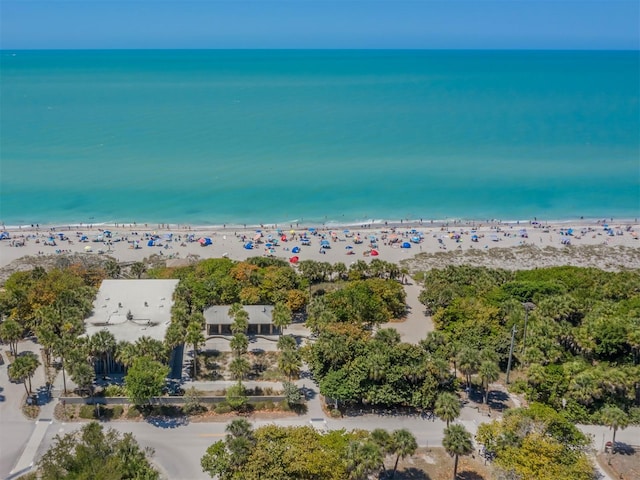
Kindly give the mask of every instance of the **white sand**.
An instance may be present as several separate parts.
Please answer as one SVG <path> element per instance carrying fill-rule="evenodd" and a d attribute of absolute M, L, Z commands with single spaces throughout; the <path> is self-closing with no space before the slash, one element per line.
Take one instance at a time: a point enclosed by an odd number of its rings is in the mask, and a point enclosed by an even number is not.
<path fill-rule="evenodd" d="M 307 228 L 294 228 L 295 234 L 293 240 L 289 228 L 282 228 L 289 241 L 279 240 L 279 245 L 273 248 L 273 256 L 288 259 L 295 255 L 290 251 L 297 245 L 301 250 L 297 255 L 300 260 L 312 259 L 318 261 L 351 263 L 360 259 L 368 261 L 374 258 L 396 263 L 422 252 L 427 253 L 492 249 L 528 245 L 544 248 L 548 247 L 567 248 L 562 242 L 569 240 L 572 246 L 590 245 L 619 246 L 640 249 L 640 226 L 633 223 L 611 223 L 614 235 L 609 235 L 601 223 L 574 222 L 558 224 L 453 224 L 437 226 L 429 224 L 375 225 L 322 228 L 311 234 Z M 168 258 L 185 258 L 189 255 L 195 255 L 202 259 L 226 256 L 238 260 L 267 254 L 264 243 L 257 244 L 253 250 L 245 250 L 242 235 L 252 240 L 256 235 L 256 228 L 221 228 L 191 227 L 171 225 L 142 227 L 133 225 L 85 226 L 30 228 L 7 227 L 10 239 L 0 240 L 0 268 L 24 256 L 49 255 L 90 251 L 92 255 L 108 254 L 121 262 L 139 261 L 154 254 L 161 254 Z M 261 241 L 266 243 L 268 235 L 278 238 L 275 225 L 261 228 Z M 189 234 L 196 238 L 209 237 L 214 244 L 204 247 L 197 242 L 187 242 Z M 160 234 L 162 246 L 147 247 L 148 235 Z M 378 257 L 364 254 L 371 249 L 369 236 L 377 237 Z M 311 240 L 311 246 L 303 246 L 299 239 L 300 234 L 306 232 Z M 420 243 L 411 242 L 413 228 L 424 237 Z M 320 249 L 320 243 L 323 234 L 330 243 L 331 249 Z M 162 240 L 162 234 L 173 233 L 173 241 Z M 354 244 L 354 235 L 361 235 L 362 244 Z M 55 245 L 45 244 L 49 236 L 55 239 Z M 402 242 L 410 242 L 411 248 L 399 248 Z M 573 235 L 568 236 L 561 233 L 573 227 Z M 138 240 L 140 248 L 135 250 L 130 242 Z M 87 235 L 89 242 L 80 242 L 81 235 Z M 393 235 L 397 236 L 397 243 L 388 243 Z M 111 231 L 111 239 L 105 237 L 104 230 Z M 99 235 L 103 235 L 103 241 L 92 241 Z M 353 247 L 351 256 L 347 254 L 347 246 Z M 527 238 L 521 235 L 521 229 L 526 229 Z M 479 237 L 476 243 L 471 240 L 473 234 Z M 69 240 L 59 240 L 62 233 Z M 346 228 L 350 231 L 349 237 L 343 232 Z M 452 237 L 456 234 L 460 236 L 459 241 Z M 336 232 L 333 240 L 330 232 Z M 13 246 L 22 242 L 25 246 Z M 638 268 L 634 264 L 628 268 Z"/>

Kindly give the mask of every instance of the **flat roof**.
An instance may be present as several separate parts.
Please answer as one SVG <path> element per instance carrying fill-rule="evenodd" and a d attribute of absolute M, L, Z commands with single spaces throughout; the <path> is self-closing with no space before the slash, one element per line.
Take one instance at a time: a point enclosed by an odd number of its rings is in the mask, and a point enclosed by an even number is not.
<path fill-rule="evenodd" d="M 123 340 L 133 342 L 143 336 L 147 336 L 162 341 L 171 320 L 171 308 L 173 304 L 173 293 L 180 280 L 175 279 L 163 280 L 148 279 L 134 280 L 115 280 L 109 279 L 103 281 L 94 302 L 93 314 L 85 320 L 86 334 L 93 335 L 99 331 L 106 330 L 112 333 L 117 341 Z M 130 321 L 127 317 L 129 311 L 133 317 Z"/>
<path fill-rule="evenodd" d="M 274 307 L 271 305 L 243 305 L 244 310 L 246 310 L 249 316 L 248 322 L 250 325 L 261 324 L 272 324 L 272 312 Z M 217 325 L 228 325 L 232 324 L 234 320 L 229 315 L 229 310 L 231 306 L 227 305 L 217 305 L 209 308 L 204 311 L 204 315 L 206 324 Z"/>

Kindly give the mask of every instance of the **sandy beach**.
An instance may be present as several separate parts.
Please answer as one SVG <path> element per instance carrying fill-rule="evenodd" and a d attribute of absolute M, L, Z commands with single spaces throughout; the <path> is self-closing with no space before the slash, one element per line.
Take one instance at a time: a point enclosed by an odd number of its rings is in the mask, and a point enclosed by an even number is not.
<path fill-rule="evenodd" d="M 613 260 L 605 254 L 610 251 L 615 261 L 620 247 L 640 254 L 640 225 L 634 222 L 591 222 L 579 221 L 547 224 L 533 221 L 512 223 L 461 223 L 437 224 L 410 223 L 320 227 L 263 225 L 256 227 L 195 227 L 179 225 L 110 225 L 7 227 L 0 243 L 0 269 L 25 256 L 55 256 L 78 253 L 90 255 L 108 255 L 120 262 L 135 262 L 156 254 L 171 259 L 228 257 L 237 260 L 266 255 L 287 259 L 326 261 L 331 263 L 342 262 L 348 265 L 357 260 L 369 261 L 374 258 L 396 263 L 413 258 L 433 258 L 439 254 L 481 257 L 481 252 L 516 247 L 540 250 L 540 253 L 566 250 L 574 252 L 582 247 L 597 247 L 599 252 L 606 252 L 590 266 L 605 268 Z M 509 254 L 504 259 L 504 268 L 528 268 L 517 264 L 519 259 Z M 617 258 L 621 268 L 639 268 L 636 260 Z M 252 250 L 245 247 L 250 241 L 253 246 Z"/>

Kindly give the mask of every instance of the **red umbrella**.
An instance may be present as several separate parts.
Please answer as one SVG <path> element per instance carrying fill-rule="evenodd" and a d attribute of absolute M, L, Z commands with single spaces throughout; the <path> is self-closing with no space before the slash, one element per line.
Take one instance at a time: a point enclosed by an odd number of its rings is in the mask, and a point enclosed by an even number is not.
<path fill-rule="evenodd" d="M 378 250 L 372 249 L 370 253 L 371 256 L 378 256 L 379 254 Z"/>
<path fill-rule="evenodd" d="M 292 256 L 292 258 L 291 256 L 289 260 L 291 264 L 292 262 L 293 264 L 298 263 L 299 259 L 299 257 L 297 256 Z"/>

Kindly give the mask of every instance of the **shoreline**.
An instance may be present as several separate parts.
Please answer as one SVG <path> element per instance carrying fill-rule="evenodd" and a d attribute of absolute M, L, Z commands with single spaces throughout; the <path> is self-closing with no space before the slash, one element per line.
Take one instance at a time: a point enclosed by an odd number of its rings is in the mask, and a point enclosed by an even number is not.
<path fill-rule="evenodd" d="M 267 256 L 292 261 L 314 260 L 323 262 L 351 264 L 358 260 L 370 261 L 375 258 L 398 264 L 404 260 L 413 259 L 422 253 L 433 254 L 443 252 L 481 255 L 496 249 L 531 246 L 542 255 L 575 251 L 582 246 L 598 246 L 604 258 L 590 260 L 586 263 L 595 267 L 610 265 L 615 259 L 617 245 L 640 252 L 640 225 L 636 220 L 578 219 L 571 221 L 549 222 L 532 220 L 524 222 L 429 221 L 341 224 L 291 224 L 198 226 L 194 225 L 118 223 L 45 225 L 5 228 L 8 237 L 0 241 L 0 269 L 23 257 L 41 257 L 80 254 L 109 256 L 122 263 L 140 261 L 155 255 L 181 265 L 189 260 L 225 257 L 241 261 L 254 256 Z M 511 269 L 523 264 L 514 253 L 498 260 L 498 264 Z M 623 267 L 640 268 L 637 260 L 619 260 Z M 198 241 L 202 238 L 210 238 L 210 244 L 204 246 Z M 570 256 L 560 255 L 571 266 Z M 250 250 L 245 246 L 249 241 L 254 241 Z"/>
<path fill-rule="evenodd" d="M 638 217 L 570 217 L 558 219 L 546 219 L 534 217 L 529 219 L 477 219 L 467 218 L 429 219 L 420 218 L 416 219 L 376 219 L 345 221 L 318 221 L 288 220 L 284 222 L 244 223 L 207 223 L 170 222 L 166 223 L 133 221 L 129 222 L 112 221 L 86 222 L 59 222 L 7 225 L 0 220 L 0 231 L 28 231 L 34 229 L 45 230 L 84 229 L 101 228 L 154 229 L 191 231 L 214 230 L 212 231 L 267 228 L 276 229 L 296 229 L 319 228 L 337 229 L 346 228 L 377 228 L 381 227 L 396 228 L 410 227 L 414 228 L 447 227 L 460 226 L 481 228 L 489 225 L 498 226 L 532 225 L 536 224 L 549 225 L 565 225 L 572 224 L 578 226 L 592 225 L 615 224 L 633 225 L 638 224 Z"/>

